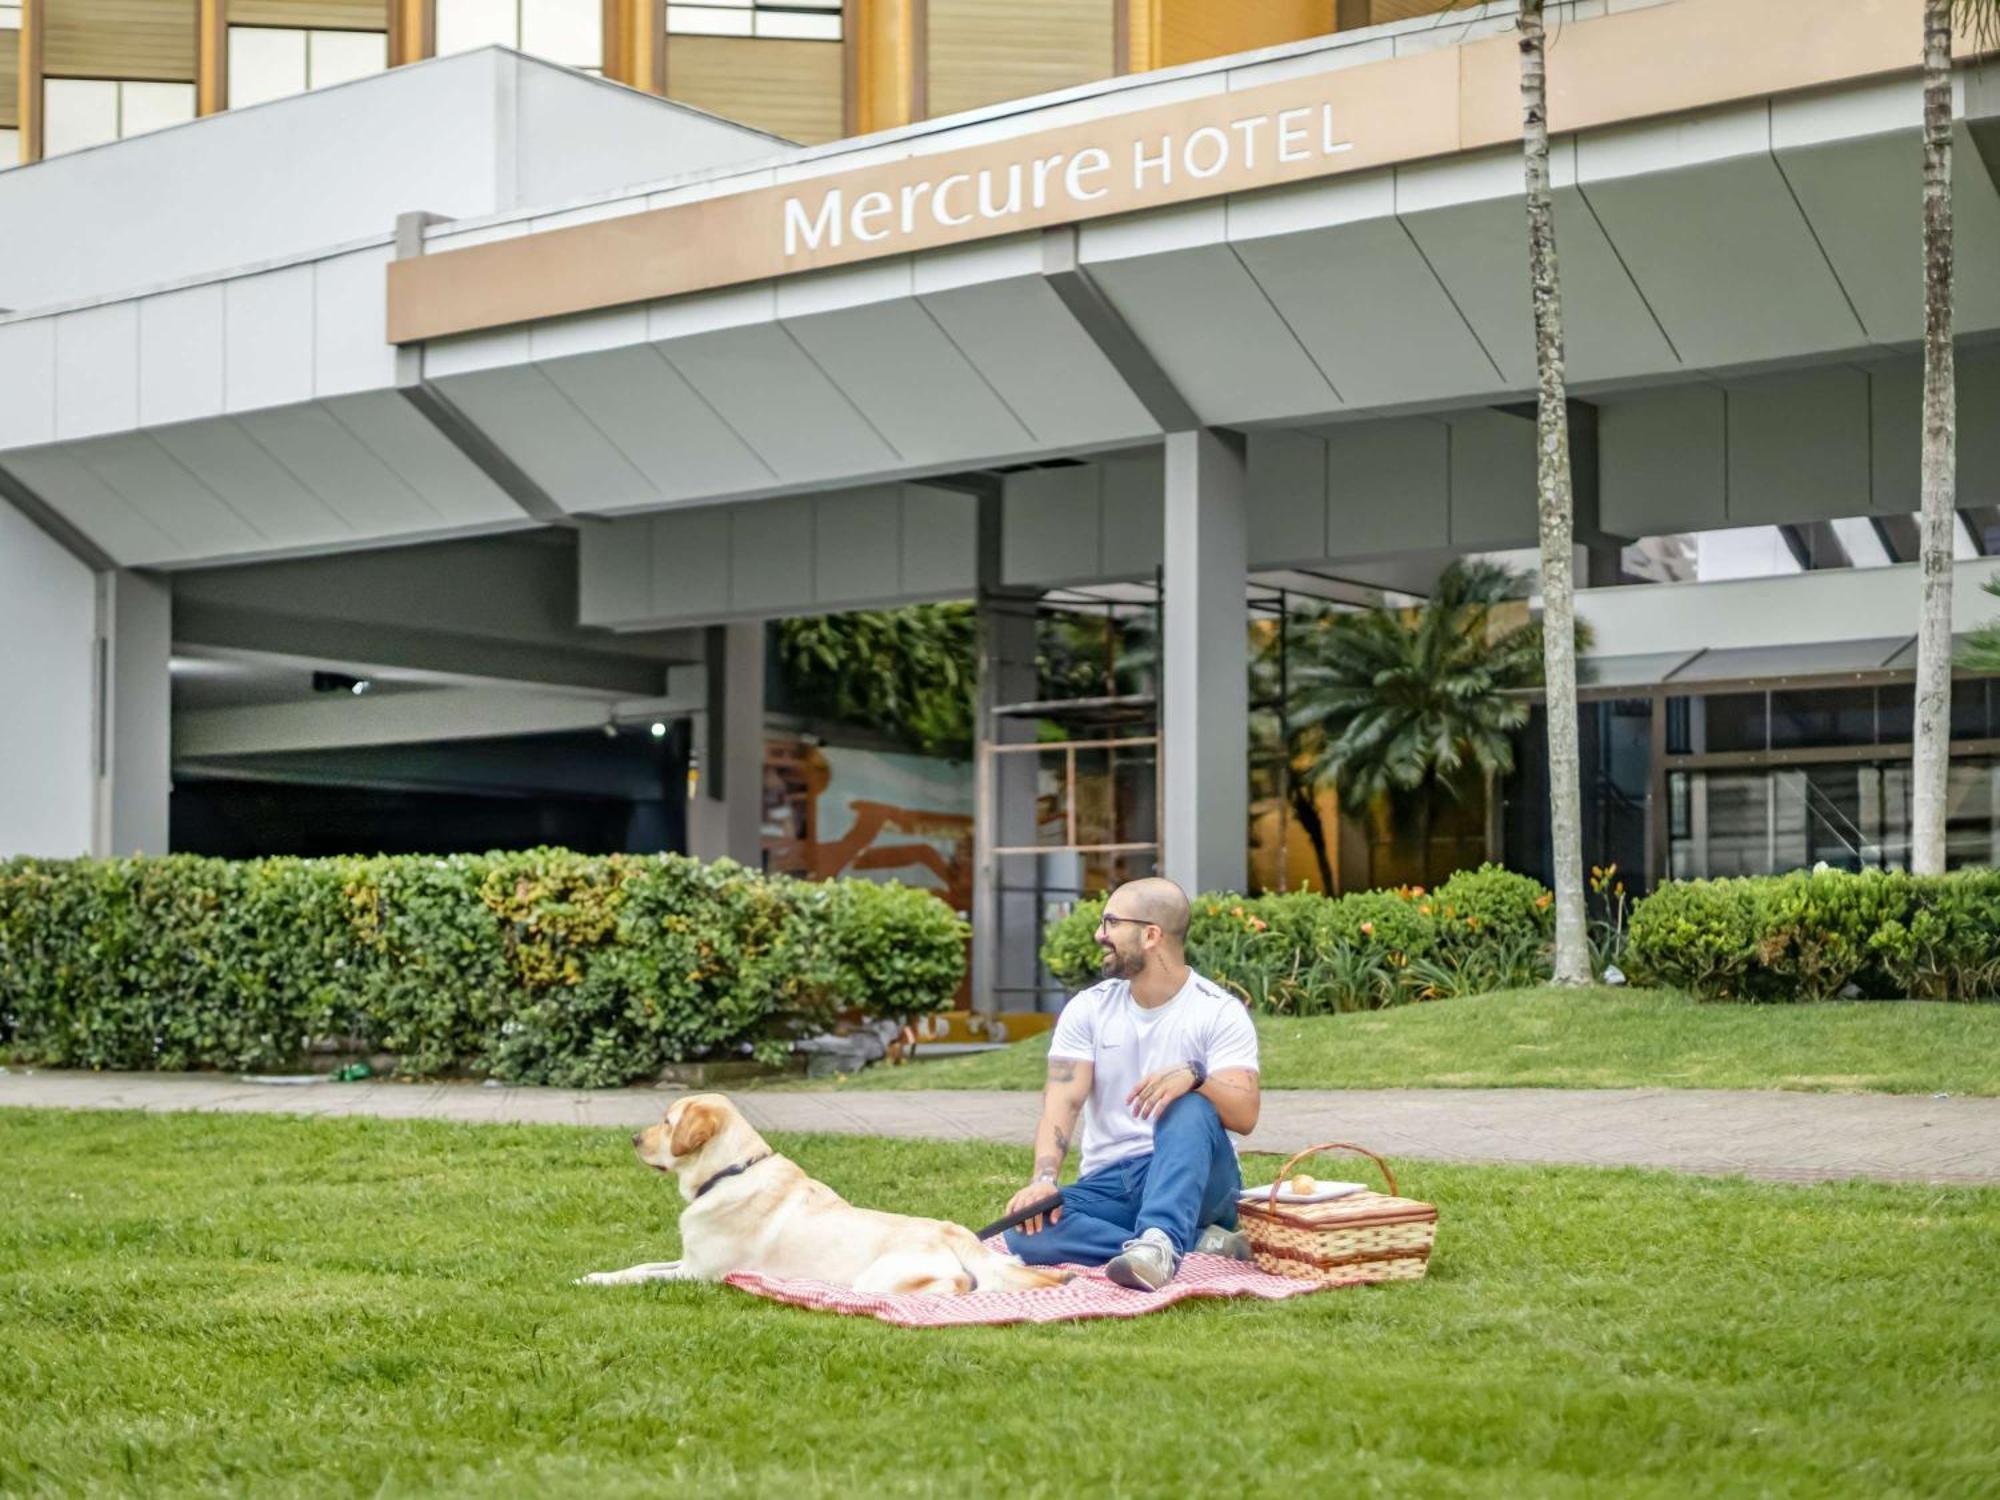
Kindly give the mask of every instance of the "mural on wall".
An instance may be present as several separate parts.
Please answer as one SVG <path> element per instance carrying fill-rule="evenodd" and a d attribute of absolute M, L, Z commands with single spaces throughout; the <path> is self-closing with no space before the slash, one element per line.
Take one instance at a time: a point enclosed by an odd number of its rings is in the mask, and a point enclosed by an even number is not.
<path fill-rule="evenodd" d="M 766 740 L 763 843 L 768 870 L 819 880 L 843 875 L 888 880 L 934 891 L 960 913 L 969 912 L 972 900 L 974 783 L 971 765 L 920 756 L 819 745 L 797 737 L 773 737 Z"/>

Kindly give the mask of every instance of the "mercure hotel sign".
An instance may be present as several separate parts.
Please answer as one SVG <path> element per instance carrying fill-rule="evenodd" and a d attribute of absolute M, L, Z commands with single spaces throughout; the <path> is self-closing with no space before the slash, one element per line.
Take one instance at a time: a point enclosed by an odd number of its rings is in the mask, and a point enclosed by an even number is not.
<path fill-rule="evenodd" d="M 1233 90 L 1227 70 L 1179 81 L 1210 92 L 1000 139 L 956 145 L 952 128 L 815 159 L 752 174 L 735 190 L 726 179 L 690 190 L 687 200 L 463 248 L 443 229 L 428 253 L 394 261 L 388 272 L 388 339 L 398 344 L 648 301 L 1045 228 L 1520 142 L 1520 72 L 1514 36 L 1504 34 L 1344 67 L 1329 48 L 1324 72 Z M 1886 74 L 1914 74 L 1920 60 L 1919 0 L 1679 0 L 1565 25 L 1549 56 L 1550 130 L 1565 133 Z M 1967 37 L 1965 57 L 1991 49 Z M 983 121 L 964 128 L 965 137 L 995 128 Z M 1076 105 L 1055 105 L 1048 115 L 1075 114 Z"/>
<path fill-rule="evenodd" d="M 1026 212 L 1054 211 L 1064 219 L 1077 219 L 1119 189 L 1137 197 L 1171 190 L 1177 181 L 1202 184 L 1237 172 L 1255 172 L 1261 155 L 1276 165 L 1312 169 L 1319 161 L 1351 151 L 1354 143 L 1343 136 L 1332 102 L 1316 104 L 1242 114 L 1219 124 L 1199 124 L 1183 131 L 1163 130 L 1156 140 L 1133 139 L 1116 160 L 1108 149 L 1095 145 L 927 176 L 902 184 L 895 194 L 878 187 L 852 196 L 839 185 L 787 195 L 784 200 L 784 255 L 789 262 L 804 252 L 841 248 L 845 241 L 872 245 L 934 230 L 959 230 L 980 222 L 1011 222 Z"/>
<path fill-rule="evenodd" d="M 838 157 L 823 158 L 814 174 L 453 251 L 447 238 L 426 255 L 399 260 L 390 269 L 389 334 L 396 343 L 649 300 L 1308 179 L 1460 149 L 1457 50 L 1445 49 L 1415 57 L 1351 67 L 1282 83 L 1184 100 L 1019 136 L 841 168 Z M 912 141 L 919 148 L 949 142 L 947 134 Z"/>

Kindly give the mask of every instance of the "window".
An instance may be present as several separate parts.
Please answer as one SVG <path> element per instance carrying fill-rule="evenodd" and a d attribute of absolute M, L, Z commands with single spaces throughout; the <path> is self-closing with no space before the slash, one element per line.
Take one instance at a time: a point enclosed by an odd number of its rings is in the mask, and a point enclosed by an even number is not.
<path fill-rule="evenodd" d="M 195 118 L 194 84 L 78 79 L 48 79 L 44 81 L 45 155 L 50 156 L 133 136 Z"/>
<path fill-rule="evenodd" d="M 22 8 L 18 5 L 0 4 L 0 30 L 19 31 L 22 26 Z"/>
<path fill-rule="evenodd" d="M 602 7 L 598 0 L 436 0 L 437 54 L 444 55 L 490 45 L 504 45 L 552 62 L 593 73 L 602 72 Z"/>
<path fill-rule="evenodd" d="M 20 155 L 20 132 L 13 128 L 0 128 L 0 171 L 19 165 Z"/>
<path fill-rule="evenodd" d="M 383 33 L 234 26 L 229 29 L 228 96 L 230 107 L 241 107 L 286 97 L 385 71 L 387 64 L 387 38 Z"/>
<path fill-rule="evenodd" d="M 772 38 L 798 40 L 840 41 L 842 37 L 842 0 L 704 0 L 700 3 L 670 3 L 667 7 L 667 31 L 672 34 Z"/>

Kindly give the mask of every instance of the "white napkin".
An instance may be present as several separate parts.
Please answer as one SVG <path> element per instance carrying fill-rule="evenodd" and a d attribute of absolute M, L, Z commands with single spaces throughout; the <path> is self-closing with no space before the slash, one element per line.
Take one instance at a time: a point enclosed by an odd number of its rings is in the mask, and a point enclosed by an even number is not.
<path fill-rule="evenodd" d="M 1322 1202 L 1347 1196 L 1367 1190 L 1367 1184 L 1356 1182 L 1334 1182 L 1319 1180 L 1311 1193 L 1301 1194 L 1282 1188 L 1277 1196 L 1280 1203 L 1296 1204 Z M 1270 1196 L 1270 1184 L 1261 1187 L 1244 1189 L 1239 1196 L 1239 1201 L 1268 1201 Z"/>

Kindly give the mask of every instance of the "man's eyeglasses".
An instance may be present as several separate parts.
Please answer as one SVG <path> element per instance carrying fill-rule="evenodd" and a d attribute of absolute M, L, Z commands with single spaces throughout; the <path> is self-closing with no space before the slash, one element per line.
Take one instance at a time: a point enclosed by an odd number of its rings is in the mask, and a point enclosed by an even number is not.
<path fill-rule="evenodd" d="M 1157 926 L 1158 924 L 1145 919 L 1131 918 L 1114 916 L 1107 913 L 1100 918 L 1099 930 L 1121 924 L 1145 926 Z"/>

